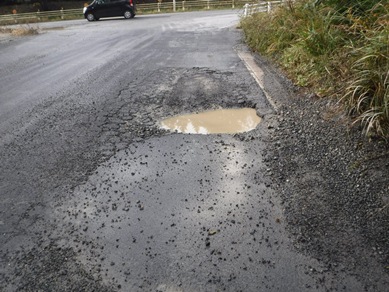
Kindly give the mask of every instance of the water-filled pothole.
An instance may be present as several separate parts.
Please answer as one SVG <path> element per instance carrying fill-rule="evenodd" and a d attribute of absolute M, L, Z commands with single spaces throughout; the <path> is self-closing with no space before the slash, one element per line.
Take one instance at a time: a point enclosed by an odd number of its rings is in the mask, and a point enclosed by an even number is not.
<path fill-rule="evenodd" d="M 256 110 L 251 108 L 242 108 L 240 109 L 223 109 L 193 114 L 189 114 L 167 118 L 161 122 L 161 127 L 167 130 L 176 131 L 180 133 L 195 134 L 220 134 L 224 133 L 228 134 L 241 133 L 255 129 L 262 119 L 256 114 Z"/>

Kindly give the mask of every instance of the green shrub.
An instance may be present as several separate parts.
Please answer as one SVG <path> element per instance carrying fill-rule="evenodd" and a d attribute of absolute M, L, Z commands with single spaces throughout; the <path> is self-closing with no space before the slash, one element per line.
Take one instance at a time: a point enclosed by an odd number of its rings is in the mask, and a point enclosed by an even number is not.
<path fill-rule="evenodd" d="M 291 78 L 300 86 L 308 86 L 314 89 L 319 96 L 337 98 L 341 100 L 358 121 L 364 122 L 366 133 L 377 133 L 383 136 L 389 136 L 388 65 L 389 52 L 388 45 L 389 40 L 388 29 L 389 5 L 387 1 L 362 1 L 300 0 L 286 5 L 269 14 L 261 13 L 242 19 L 241 23 L 248 45 L 262 54 L 268 56 L 280 64 Z"/>

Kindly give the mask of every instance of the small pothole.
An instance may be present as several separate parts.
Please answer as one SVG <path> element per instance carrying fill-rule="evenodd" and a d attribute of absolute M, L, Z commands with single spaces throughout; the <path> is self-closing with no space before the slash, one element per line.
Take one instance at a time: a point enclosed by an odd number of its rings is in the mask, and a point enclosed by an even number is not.
<path fill-rule="evenodd" d="M 242 108 L 240 109 L 224 109 L 202 112 L 203 113 L 188 114 L 167 118 L 161 122 L 161 128 L 166 130 L 175 131 L 180 133 L 193 134 L 231 134 L 247 132 L 256 128 L 256 126 L 260 123 L 261 119 L 256 113 L 256 110 L 251 108 Z"/>

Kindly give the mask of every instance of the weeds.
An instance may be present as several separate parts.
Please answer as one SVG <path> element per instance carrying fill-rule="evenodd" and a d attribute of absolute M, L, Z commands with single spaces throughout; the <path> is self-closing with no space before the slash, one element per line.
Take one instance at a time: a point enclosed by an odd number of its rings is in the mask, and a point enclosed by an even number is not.
<path fill-rule="evenodd" d="M 0 27 L 0 33 L 6 34 L 10 34 L 14 36 L 21 36 L 34 35 L 39 33 L 37 28 L 29 26 L 19 26 L 14 28 L 6 27 Z"/>
<path fill-rule="evenodd" d="M 360 31 L 360 36 L 356 42 L 350 47 L 351 52 L 357 57 L 351 69 L 351 76 L 347 84 L 343 100 L 348 107 L 351 114 L 357 115 L 356 122 L 362 121 L 364 125 L 366 134 L 375 132 L 382 136 L 387 136 L 389 132 L 389 27 L 388 6 L 385 12 L 381 17 L 376 18 L 370 27 L 365 27 L 366 23 Z M 382 11 L 383 6 L 380 5 L 369 11 L 374 15 L 377 9 Z"/>
<path fill-rule="evenodd" d="M 351 115 L 355 117 L 356 122 L 362 122 L 367 134 L 376 134 L 389 137 L 389 29 L 389 4 L 385 1 L 360 1 L 303 0 L 291 2 L 269 14 L 261 13 L 242 19 L 241 25 L 245 33 L 247 43 L 255 50 L 270 57 L 281 65 L 292 79 L 299 85 L 313 88 L 319 96 L 337 98 L 345 105 Z"/>

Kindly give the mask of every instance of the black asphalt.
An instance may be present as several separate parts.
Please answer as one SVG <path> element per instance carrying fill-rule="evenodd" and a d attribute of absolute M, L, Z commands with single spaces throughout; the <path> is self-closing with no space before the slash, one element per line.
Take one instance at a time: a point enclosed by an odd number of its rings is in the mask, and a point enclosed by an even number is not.
<path fill-rule="evenodd" d="M 236 27 L 239 21 L 238 10 L 141 16 L 131 20 L 114 19 L 88 23 L 86 20 L 39 24 L 40 35 L 0 40 L 0 289 L 6 291 L 317 291 L 337 290 L 360 291 L 365 286 L 342 267 L 329 269 L 317 260 L 296 250 L 286 229 L 280 197 L 268 176 L 263 153 L 276 113 L 238 55 L 236 50 L 245 50 L 241 33 Z M 162 119 L 173 115 L 220 108 L 235 108 L 254 107 L 264 120 L 256 129 L 248 133 L 232 135 L 186 135 L 159 130 L 158 124 Z"/>

